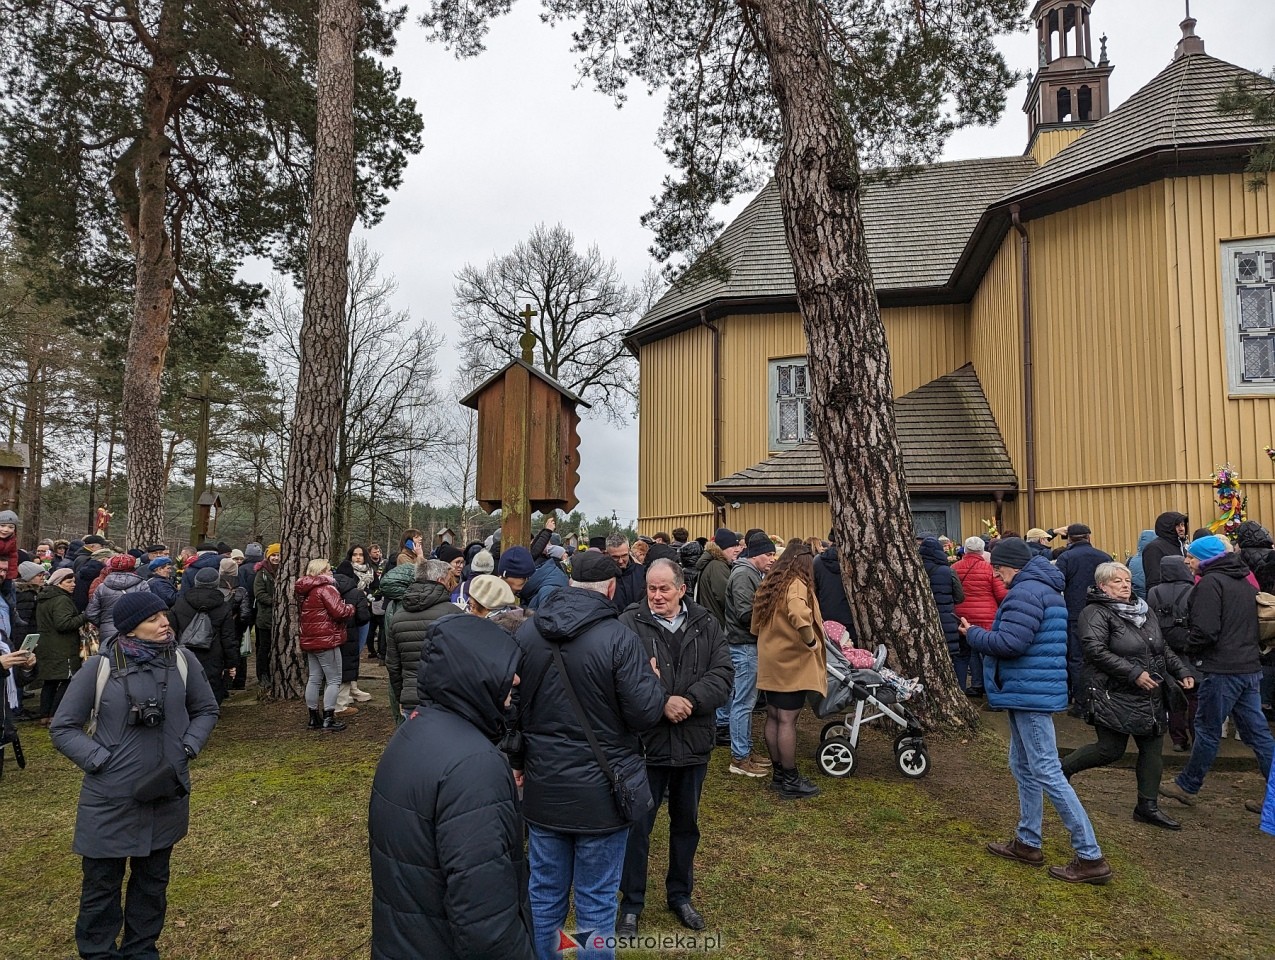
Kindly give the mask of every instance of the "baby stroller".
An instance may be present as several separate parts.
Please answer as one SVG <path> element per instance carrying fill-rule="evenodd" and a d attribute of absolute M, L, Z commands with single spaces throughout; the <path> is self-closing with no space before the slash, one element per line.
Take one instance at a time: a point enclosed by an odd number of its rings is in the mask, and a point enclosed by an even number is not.
<path fill-rule="evenodd" d="M 880 672 L 885 665 L 886 653 L 883 645 L 877 648 L 873 669 L 858 669 L 852 666 L 839 645 L 830 639 L 826 641 L 827 655 L 828 693 L 811 704 L 815 714 L 822 719 L 841 714 L 841 718 L 832 720 L 824 725 L 816 757 L 820 771 L 829 776 L 848 777 L 857 769 L 857 752 L 862 724 L 885 717 L 894 722 L 903 731 L 894 742 L 895 761 L 901 773 L 908 778 L 921 778 L 929 772 L 930 762 L 922 730 L 915 716 L 901 701 L 924 691 L 920 684 L 909 682 L 901 694 Z"/>

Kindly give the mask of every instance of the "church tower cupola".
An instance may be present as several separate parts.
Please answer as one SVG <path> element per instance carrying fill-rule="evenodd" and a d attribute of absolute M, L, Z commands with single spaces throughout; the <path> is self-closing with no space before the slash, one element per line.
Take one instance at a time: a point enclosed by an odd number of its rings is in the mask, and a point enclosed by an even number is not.
<path fill-rule="evenodd" d="M 1095 59 L 1091 15 L 1096 0 L 1038 0 L 1030 16 L 1035 23 L 1038 52 L 1038 68 L 1031 82 L 1024 108 L 1029 124 L 1029 140 L 1034 141 L 1041 130 L 1074 127 L 1084 128 L 1110 113 L 1109 77 L 1113 69 L 1107 58 L 1105 35 L 1098 39 L 1102 49 Z"/>

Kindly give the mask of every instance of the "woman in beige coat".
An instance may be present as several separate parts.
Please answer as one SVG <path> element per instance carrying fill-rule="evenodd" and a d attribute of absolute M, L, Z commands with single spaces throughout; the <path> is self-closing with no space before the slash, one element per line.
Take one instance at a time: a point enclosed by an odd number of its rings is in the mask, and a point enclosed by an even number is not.
<path fill-rule="evenodd" d="M 799 774 L 796 763 L 796 721 L 810 691 L 826 696 L 827 684 L 823 625 L 814 585 L 812 548 L 800 539 L 792 539 L 759 586 L 754 599 L 751 628 L 758 641 L 757 688 L 766 692 L 766 743 L 773 765 L 772 785 L 784 799 L 796 799 L 818 795 L 820 789 Z"/>

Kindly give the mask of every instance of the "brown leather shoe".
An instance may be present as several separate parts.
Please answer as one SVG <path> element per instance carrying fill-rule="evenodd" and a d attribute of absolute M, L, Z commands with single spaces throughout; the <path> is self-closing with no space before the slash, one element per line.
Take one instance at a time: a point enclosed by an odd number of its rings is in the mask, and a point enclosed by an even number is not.
<path fill-rule="evenodd" d="M 1103 857 L 1096 860 L 1087 860 L 1077 856 L 1066 867 L 1049 867 L 1048 872 L 1051 877 L 1070 883 L 1083 883 L 1097 885 L 1106 884 L 1112 877 L 1112 871 L 1107 861 Z"/>
<path fill-rule="evenodd" d="M 991 842 L 986 845 L 987 850 L 994 855 L 1035 867 L 1041 867 L 1044 863 L 1044 855 L 1042 850 L 1023 843 L 1015 837 L 1007 843 Z"/>

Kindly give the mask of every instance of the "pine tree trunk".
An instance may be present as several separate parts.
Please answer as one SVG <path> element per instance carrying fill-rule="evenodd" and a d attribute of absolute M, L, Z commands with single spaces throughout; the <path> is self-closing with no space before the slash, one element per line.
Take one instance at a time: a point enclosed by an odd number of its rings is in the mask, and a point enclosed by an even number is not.
<path fill-rule="evenodd" d="M 348 241 L 354 221 L 354 51 L 360 16 L 358 0 L 320 0 L 318 21 L 317 124 L 298 383 L 284 487 L 281 526 L 282 558 L 275 589 L 275 620 L 272 636 L 270 697 L 291 699 L 300 696 L 307 671 L 298 646 L 297 617 L 294 584 L 312 558 L 330 558 L 335 456 L 343 402 L 341 396 L 348 341 Z"/>
<path fill-rule="evenodd" d="M 890 358 L 863 232 L 860 199 L 860 173 L 854 133 L 838 100 L 831 64 L 811 0 L 763 0 L 759 18 L 782 123 L 782 143 L 776 173 L 808 350 L 815 426 L 825 471 L 837 544 L 843 545 L 841 569 L 856 620 L 865 641 L 886 643 L 900 672 L 924 680 L 929 696 L 924 719 L 931 727 L 970 728 L 978 722 L 976 713 L 958 687 L 927 578 L 914 541 L 912 516 L 895 426 Z"/>
<path fill-rule="evenodd" d="M 45 382 L 46 370 L 41 364 L 29 364 L 25 403 L 25 413 L 22 426 L 22 441 L 28 448 L 28 467 L 23 477 L 20 498 L 20 544 L 28 547 L 41 537 L 41 498 L 43 471 L 43 448 L 47 393 Z"/>
<path fill-rule="evenodd" d="M 165 463 L 159 418 L 162 374 L 169 342 L 176 264 L 167 222 L 167 181 L 170 145 L 165 132 L 171 95 L 176 88 L 176 65 L 166 53 L 176 14 L 165 4 L 161 13 L 158 48 L 153 55 L 141 104 L 142 129 L 130 150 L 121 159 L 112 182 L 135 257 L 135 284 L 132 320 L 124 368 L 121 411 L 128 461 L 127 544 L 145 544 L 162 538 L 165 495 Z"/>

